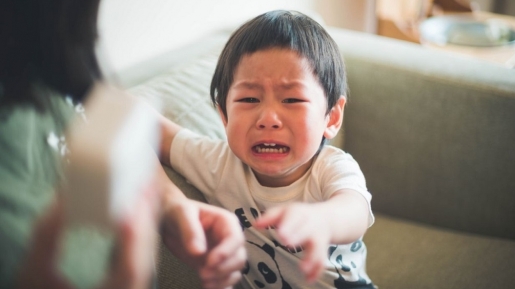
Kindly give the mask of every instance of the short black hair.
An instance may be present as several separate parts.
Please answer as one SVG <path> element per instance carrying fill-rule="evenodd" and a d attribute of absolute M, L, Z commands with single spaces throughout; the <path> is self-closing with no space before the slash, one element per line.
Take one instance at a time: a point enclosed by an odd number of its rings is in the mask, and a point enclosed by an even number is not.
<path fill-rule="evenodd" d="M 7 104 L 26 103 L 35 104 L 39 107 L 44 106 L 45 98 L 33 90 L 34 84 L 41 84 L 64 95 L 68 95 L 76 100 L 81 101 L 87 91 L 95 81 L 102 77 L 95 53 L 95 44 L 97 37 L 97 21 L 99 4 L 100 0 L 2 0 L 0 7 L 0 70 L 0 100 L 2 105 Z"/>
<path fill-rule="evenodd" d="M 324 90 L 328 105 L 327 114 L 340 97 L 347 94 L 347 83 L 344 63 L 336 43 L 322 26 L 311 18 L 299 12 L 294 11 L 276 10 L 265 13 L 254 18 L 244 24 L 231 35 L 220 56 L 211 82 L 210 93 L 213 104 L 219 106 L 223 114 L 227 117 L 226 102 L 229 89 L 233 81 L 234 73 L 242 57 L 257 51 L 275 48 L 281 48 L 293 50 L 303 57 L 307 59 L 315 76 Z"/>

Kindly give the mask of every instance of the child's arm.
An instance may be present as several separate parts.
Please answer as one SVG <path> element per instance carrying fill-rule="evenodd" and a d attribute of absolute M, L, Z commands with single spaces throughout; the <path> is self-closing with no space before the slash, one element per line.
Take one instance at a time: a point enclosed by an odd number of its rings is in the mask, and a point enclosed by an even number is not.
<path fill-rule="evenodd" d="M 161 236 L 165 245 L 179 258 L 198 271 L 204 288 L 226 288 L 236 283 L 241 277 L 240 269 L 245 265 L 246 255 L 244 244 L 244 238 L 238 221 L 234 214 L 220 208 L 188 199 L 183 193 L 168 177 L 163 168 L 159 166 L 157 174 L 159 189 L 161 193 L 160 229 Z M 175 137 L 182 127 L 168 119 L 154 110 L 158 117 L 161 128 L 161 141 L 158 154 L 161 163 L 170 167 L 170 148 Z"/>
<path fill-rule="evenodd" d="M 170 150 L 173 140 L 176 135 L 182 128 L 181 126 L 163 116 L 163 115 L 159 114 L 159 121 L 161 128 L 161 141 L 159 154 L 161 163 L 171 167 L 170 158 Z"/>
<path fill-rule="evenodd" d="M 258 219 L 253 226 L 263 229 L 274 225 L 278 241 L 287 246 L 295 247 L 302 246 L 305 254 L 300 266 L 309 282 L 315 281 L 324 269 L 324 263 L 327 258 L 327 249 L 330 244 L 346 244 L 351 243 L 363 236 L 369 225 L 369 207 L 365 198 L 358 192 L 351 190 L 343 190 L 336 192 L 328 201 L 317 203 L 296 203 L 271 209 Z"/>
<path fill-rule="evenodd" d="M 160 223 L 160 232 L 164 243 L 172 253 L 197 271 L 202 282 L 204 288 L 226 288 L 235 284 L 241 277 L 240 271 L 245 264 L 246 256 L 244 238 L 238 221 L 234 214 L 220 208 L 188 199 L 178 187 L 170 181 L 164 170 L 160 167 L 159 176 L 160 191 L 162 192 Z M 169 121 L 168 131 L 168 147 L 165 151 L 169 152 L 171 142 L 181 127 Z"/>

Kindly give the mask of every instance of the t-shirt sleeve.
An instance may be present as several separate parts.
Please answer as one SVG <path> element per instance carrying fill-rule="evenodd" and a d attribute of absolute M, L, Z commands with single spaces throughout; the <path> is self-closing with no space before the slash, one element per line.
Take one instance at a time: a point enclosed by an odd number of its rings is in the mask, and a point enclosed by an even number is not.
<path fill-rule="evenodd" d="M 329 199 L 335 192 L 342 190 L 352 190 L 357 192 L 364 197 L 368 204 L 369 210 L 369 227 L 374 223 L 374 216 L 371 207 L 372 194 L 367 189 L 365 177 L 358 164 L 351 155 L 333 147 L 328 147 L 324 149 L 319 157 L 322 161 L 318 162 L 320 172 L 319 174 L 322 194 L 323 194 L 322 198 L 325 200 Z"/>
<path fill-rule="evenodd" d="M 199 135 L 187 129 L 183 128 L 178 132 L 173 141 L 170 150 L 170 162 L 173 169 L 183 176 L 193 185 L 199 189 L 208 199 L 216 189 L 223 173 L 229 153 L 228 145 L 223 141 Z"/>

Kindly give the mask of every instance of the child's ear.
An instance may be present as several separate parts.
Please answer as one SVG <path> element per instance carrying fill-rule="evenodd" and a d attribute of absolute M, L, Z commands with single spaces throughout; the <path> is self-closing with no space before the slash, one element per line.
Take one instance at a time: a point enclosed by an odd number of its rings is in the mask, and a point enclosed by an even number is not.
<path fill-rule="evenodd" d="M 228 126 L 227 125 L 227 119 L 224 114 L 221 108 L 220 109 L 220 105 L 217 104 L 216 107 L 219 114 L 222 120 L 224 127 Z"/>
<path fill-rule="evenodd" d="M 344 113 L 343 112 L 346 101 L 345 96 L 341 95 L 334 107 L 331 110 L 327 116 L 328 120 L 327 121 L 326 129 L 324 131 L 324 136 L 326 139 L 330 139 L 334 138 L 337 134 L 342 125 L 343 121 L 343 117 Z"/>

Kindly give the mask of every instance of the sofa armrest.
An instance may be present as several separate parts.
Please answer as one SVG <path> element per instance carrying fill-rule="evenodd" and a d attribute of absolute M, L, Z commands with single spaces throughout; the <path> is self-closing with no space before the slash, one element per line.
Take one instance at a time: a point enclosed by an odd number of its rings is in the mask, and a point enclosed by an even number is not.
<path fill-rule="evenodd" d="M 330 32 L 340 47 L 346 63 L 350 90 L 348 105 L 345 111 L 344 138 L 344 148 L 357 159 L 367 179 L 368 186 L 373 195 L 372 208 L 377 212 L 434 225 L 475 233 L 515 239 L 515 228 L 511 223 L 515 216 L 515 71 L 478 60 L 427 49 L 418 45 L 377 36 L 331 28 Z"/>

